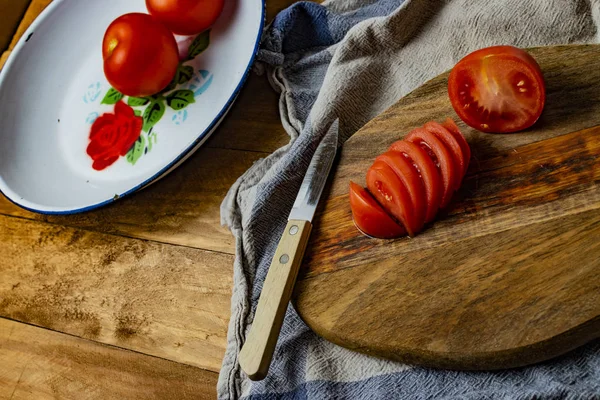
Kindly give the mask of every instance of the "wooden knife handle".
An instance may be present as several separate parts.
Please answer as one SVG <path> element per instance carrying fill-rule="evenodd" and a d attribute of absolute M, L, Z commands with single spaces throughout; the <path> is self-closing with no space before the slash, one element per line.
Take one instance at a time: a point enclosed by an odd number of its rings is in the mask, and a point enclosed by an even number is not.
<path fill-rule="evenodd" d="M 260 296 L 252 326 L 239 355 L 240 366 L 251 380 L 262 380 L 267 375 L 282 324 L 303 257 L 312 227 L 310 221 L 290 220 L 281 238 L 266 277 Z"/>

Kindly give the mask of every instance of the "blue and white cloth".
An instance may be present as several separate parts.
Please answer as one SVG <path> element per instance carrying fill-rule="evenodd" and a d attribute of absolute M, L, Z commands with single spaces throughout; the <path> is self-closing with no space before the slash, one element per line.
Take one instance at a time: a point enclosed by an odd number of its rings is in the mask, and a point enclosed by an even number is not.
<path fill-rule="evenodd" d="M 427 80 L 449 69 L 469 51 L 495 44 L 511 44 L 523 47 L 564 43 L 598 43 L 600 39 L 600 0 L 329 0 L 321 5 L 301 1 L 280 13 L 265 31 L 257 67 L 266 71 L 273 86 L 280 94 L 281 120 L 291 139 L 289 144 L 254 165 L 231 189 L 222 206 L 222 218 L 237 238 L 232 310 L 227 349 L 218 385 L 218 396 L 223 399 L 600 399 L 600 342 L 595 342 L 558 359 L 531 367 L 497 372 L 460 372 L 428 369 L 373 358 L 338 347 L 317 336 L 300 319 L 293 308 L 289 306 L 268 377 L 262 382 L 250 382 L 239 367 L 237 357 L 249 328 L 266 273 L 308 164 L 329 123 L 339 116 L 341 137 L 347 139 L 363 125 Z"/>

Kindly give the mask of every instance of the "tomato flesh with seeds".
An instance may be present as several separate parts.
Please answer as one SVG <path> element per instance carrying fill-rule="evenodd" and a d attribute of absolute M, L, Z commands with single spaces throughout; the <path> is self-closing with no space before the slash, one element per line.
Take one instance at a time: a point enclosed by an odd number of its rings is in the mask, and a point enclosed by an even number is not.
<path fill-rule="evenodd" d="M 410 237 L 415 235 L 417 224 L 416 219 L 412 208 L 412 204 L 410 196 L 406 188 L 400 179 L 396 174 L 388 165 L 381 161 L 376 161 L 367 172 L 367 188 L 373 196 L 383 208 L 391 214 L 407 231 Z"/>
<path fill-rule="evenodd" d="M 360 231 L 370 236 L 382 238 L 398 237 L 407 233 L 412 236 L 421 231 L 425 223 L 433 220 L 439 209 L 445 207 L 461 183 L 468 165 L 471 153 L 469 146 L 453 120 L 449 119 L 442 124 L 431 122 L 410 132 L 405 139 L 393 143 L 387 152 L 377 157 L 367 172 L 367 185 L 368 191 L 351 182 L 350 187 L 350 200 L 354 222 Z"/>
<path fill-rule="evenodd" d="M 443 185 L 441 180 L 441 176 L 439 171 L 425 150 L 419 146 L 411 142 L 403 140 L 395 142 L 391 145 L 389 151 L 398 152 L 413 162 L 419 173 L 424 184 L 426 197 L 426 203 L 425 222 L 427 223 L 432 221 L 437 213 L 440 206 L 443 193 Z"/>
<path fill-rule="evenodd" d="M 470 162 L 471 156 L 471 152 L 470 147 L 456 124 L 451 118 L 447 118 L 442 125 L 445 128 L 450 132 L 458 143 L 462 151 L 465 161 L 463 173 L 463 179 L 466 174 Z"/>
<path fill-rule="evenodd" d="M 459 143 L 449 131 L 437 122 L 432 121 L 425 124 L 424 129 L 433 134 L 450 150 L 451 157 L 454 162 L 455 167 L 459 174 L 454 180 L 455 184 L 454 191 L 458 190 L 462 180 L 463 175 L 466 170 L 466 161 Z"/>
<path fill-rule="evenodd" d="M 369 192 L 352 181 L 350 184 L 350 203 L 354 221 L 357 227 L 365 234 L 373 237 L 385 239 L 389 238 L 393 238 L 406 235 L 406 230 L 392 219 L 375 200 Z"/>
<path fill-rule="evenodd" d="M 539 119 L 545 104 L 545 86 L 541 70 L 534 58 L 525 51 L 512 46 L 494 46 L 475 51 L 458 62 L 451 71 L 448 82 L 448 92 L 453 107 L 461 119 L 470 126 L 483 132 L 504 133 L 516 132 L 530 127 Z"/>
<path fill-rule="evenodd" d="M 407 189 L 411 200 L 415 221 L 414 232 L 418 232 L 422 229 L 425 222 L 426 203 L 425 196 L 425 191 L 423 182 L 416 167 L 406 158 L 402 154 L 395 152 L 387 152 L 377 158 L 376 161 L 381 161 L 387 164 L 397 175 Z"/>
<path fill-rule="evenodd" d="M 422 128 L 417 128 L 412 131 L 406 136 L 405 140 L 412 142 L 420 146 L 427 151 L 429 155 L 433 160 L 440 172 L 443 184 L 443 193 L 440 207 L 444 208 L 448 205 L 455 190 L 460 184 L 461 174 L 463 172 L 458 170 L 455 164 L 454 159 L 451 153 L 446 147 L 441 140 L 431 133 Z"/>

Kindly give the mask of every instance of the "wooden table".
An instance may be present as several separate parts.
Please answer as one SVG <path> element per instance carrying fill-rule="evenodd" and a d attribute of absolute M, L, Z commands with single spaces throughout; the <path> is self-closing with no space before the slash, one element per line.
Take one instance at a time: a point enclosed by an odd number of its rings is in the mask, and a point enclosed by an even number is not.
<path fill-rule="evenodd" d="M 140 192 L 103 209 L 74 216 L 42 216 L 18 208 L 0 195 L 0 399 L 86 399 L 215 398 L 218 373 L 225 350 L 230 310 L 234 240 L 228 230 L 220 225 L 219 206 L 228 189 L 252 163 L 288 142 L 278 116 L 278 98 L 264 77 L 251 75 L 232 111 L 207 144 L 167 178 Z M 29 25 L 52 0 L 33 0 L 12 43 L 10 49 Z M 268 0 L 268 20 L 293 0 Z"/>

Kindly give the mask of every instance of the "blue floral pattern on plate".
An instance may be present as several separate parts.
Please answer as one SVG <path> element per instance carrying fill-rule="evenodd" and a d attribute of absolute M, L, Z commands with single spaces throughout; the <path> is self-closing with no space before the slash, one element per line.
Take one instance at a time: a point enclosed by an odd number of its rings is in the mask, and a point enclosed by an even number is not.
<path fill-rule="evenodd" d="M 89 85 L 83 97 L 83 101 L 87 104 L 95 102 L 100 96 L 102 90 L 100 81 Z"/>

